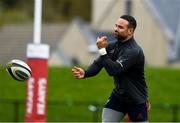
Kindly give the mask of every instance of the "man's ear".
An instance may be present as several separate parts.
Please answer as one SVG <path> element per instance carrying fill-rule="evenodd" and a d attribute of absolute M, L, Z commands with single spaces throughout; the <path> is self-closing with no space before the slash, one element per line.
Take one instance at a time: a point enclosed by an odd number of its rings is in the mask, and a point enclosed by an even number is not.
<path fill-rule="evenodd" d="M 130 35 L 133 34 L 134 30 L 133 28 L 129 28 L 128 31 L 129 36 Z"/>

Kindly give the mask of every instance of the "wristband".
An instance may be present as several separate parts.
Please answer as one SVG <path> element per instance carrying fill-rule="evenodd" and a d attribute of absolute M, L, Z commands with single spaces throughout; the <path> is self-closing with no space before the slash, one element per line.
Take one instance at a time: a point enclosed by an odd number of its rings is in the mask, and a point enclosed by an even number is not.
<path fill-rule="evenodd" d="M 102 57 L 102 55 L 106 55 L 107 53 L 105 48 L 101 48 L 100 50 L 99 48 L 99 53 Z"/>

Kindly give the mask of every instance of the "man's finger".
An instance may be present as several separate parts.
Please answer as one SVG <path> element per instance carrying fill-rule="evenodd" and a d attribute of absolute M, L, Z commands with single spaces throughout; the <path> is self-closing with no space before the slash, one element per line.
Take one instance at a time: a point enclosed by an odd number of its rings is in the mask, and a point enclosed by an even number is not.
<path fill-rule="evenodd" d="M 77 77 L 75 78 L 80 78 L 80 75 L 78 74 L 73 76 Z"/>
<path fill-rule="evenodd" d="M 76 71 L 78 72 L 73 72 L 73 74 L 80 74 L 80 72 Z"/>
<path fill-rule="evenodd" d="M 76 70 L 80 68 L 76 66 L 74 66 L 74 70 L 75 68 Z"/>
<path fill-rule="evenodd" d="M 74 66 L 75 69 L 79 71 L 81 71 L 81 68 Z"/>
<path fill-rule="evenodd" d="M 73 68 L 72 71 L 73 72 L 75 72 L 77 70 Z"/>
<path fill-rule="evenodd" d="M 79 68 L 75 66 L 74 66 L 73 70 L 75 71 L 79 71 Z"/>
<path fill-rule="evenodd" d="M 107 40 L 107 36 L 104 36 L 100 39 Z"/>
<path fill-rule="evenodd" d="M 80 70 L 74 69 L 72 69 L 72 72 L 75 73 L 79 71 Z"/>

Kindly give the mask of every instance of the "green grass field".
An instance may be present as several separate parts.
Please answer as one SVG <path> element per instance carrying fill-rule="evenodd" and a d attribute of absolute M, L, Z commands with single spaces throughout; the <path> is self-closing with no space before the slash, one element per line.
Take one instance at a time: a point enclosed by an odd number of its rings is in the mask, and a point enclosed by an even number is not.
<path fill-rule="evenodd" d="M 48 121 L 93 121 L 93 113 L 89 111 L 88 106 L 95 102 L 99 104 L 98 121 L 102 120 L 101 119 L 101 112 L 103 105 L 106 101 L 110 94 L 113 87 L 113 79 L 103 70 L 95 77 L 82 80 L 78 80 L 73 77 L 71 73 L 71 68 L 53 67 L 49 67 L 48 90 L 48 102 L 57 101 L 61 101 L 61 104 L 55 103 L 49 103 L 47 113 Z M 149 115 L 150 121 L 172 121 L 172 112 L 171 105 L 176 104 L 180 104 L 180 96 L 178 96 L 179 88 L 180 77 L 179 72 L 180 74 L 180 69 L 158 68 L 146 67 L 146 78 L 149 89 L 149 98 L 152 105 L 152 109 Z M 4 99 L 15 100 L 24 100 L 24 102 L 19 106 L 18 121 L 24 121 L 24 106 L 26 91 L 26 83 L 22 82 L 18 82 L 12 79 L 7 73 L 4 69 L 0 69 L 0 102 Z M 12 104 L 6 103 L 0 103 L 0 116 L 0 121 L 14 121 L 14 112 L 16 112 Z M 177 120 L 180 121 L 180 113 Z M 156 105 L 161 105 L 162 107 L 156 107 Z"/>

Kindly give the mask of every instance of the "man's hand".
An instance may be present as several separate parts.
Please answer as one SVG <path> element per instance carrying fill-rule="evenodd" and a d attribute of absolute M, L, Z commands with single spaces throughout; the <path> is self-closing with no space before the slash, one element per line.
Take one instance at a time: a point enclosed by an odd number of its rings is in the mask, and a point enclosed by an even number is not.
<path fill-rule="evenodd" d="M 149 101 L 146 102 L 147 107 L 147 111 L 150 112 L 151 108 L 151 105 Z"/>
<path fill-rule="evenodd" d="M 105 36 L 101 37 L 98 37 L 97 40 L 96 44 L 98 48 L 98 49 L 105 48 L 107 46 L 108 42 L 107 41 L 107 37 Z"/>
<path fill-rule="evenodd" d="M 74 68 L 72 68 L 72 72 L 75 78 L 76 77 L 77 79 L 81 79 L 84 78 L 85 72 L 82 68 L 74 66 Z"/>

